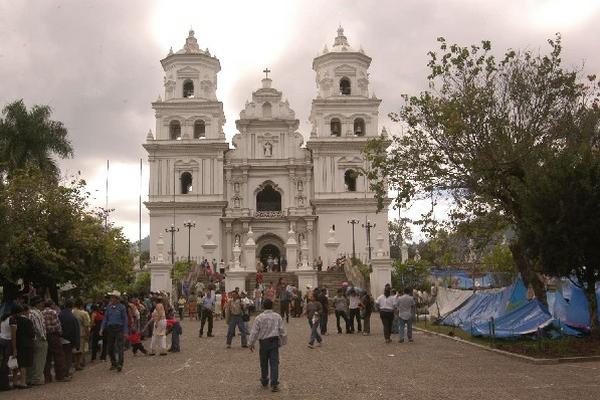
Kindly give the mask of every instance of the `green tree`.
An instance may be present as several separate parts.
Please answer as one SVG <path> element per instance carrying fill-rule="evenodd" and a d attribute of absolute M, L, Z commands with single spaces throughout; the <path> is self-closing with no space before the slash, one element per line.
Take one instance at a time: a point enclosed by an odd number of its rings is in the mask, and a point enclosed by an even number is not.
<path fill-rule="evenodd" d="M 402 218 L 400 221 L 396 220 L 388 222 L 389 235 L 390 239 L 390 257 L 393 259 L 397 259 L 401 258 L 401 248 L 403 241 L 412 241 L 412 231 L 408 225 L 409 221 L 407 218 Z"/>
<path fill-rule="evenodd" d="M 404 207 L 414 198 L 425 193 L 452 197 L 454 206 L 451 213 L 453 222 L 457 223 L 480 217 L 490 217 L 516 229 L 523 219 L 523 186 L 529 182 L 528 175 L 533 171 L 542 170 L 547 161 L 579 141 L 587 140 L 597 144 L 599 87 L 594 76 L 584 79 L 580 71 L 563 67 L 561 57 L 561 40 L 558 34 L 555 40 L 549 40 L 550 52 L 546 54 L 510 50 L 498 60 L 491 52 L 491 44 L 487 41 L 468 47 L 450 45 L 441 37 L 439 52 L 430 52 L 429 89 L 415 96 L 403 95 L 405 102 L 398 113 L 391 114 L 392 119 L 405 125 L 404 135 L 393 138 L 393 144 L 388 152 L 389 139 L 385 138 L 372 139 L 365 148 L 365 154 L 371 166 L 368 175 L 380 206 L 384 206 L 389 189 L 397 191 L 396 206 Z M 545 299 L 544 287 L 537 274 L 545 271 L 539 259 L 529 251 L 522 236 L 518 235 L 509 243 L 515 263 L 526 283 L 531 283 L 540 301 Z M 586 129 L 594 131 L 594 135 L 582 135 Z"/>
<path fill-rule="evenodd" d="M 20 279 L 41 289 L 47 288 L 54 294 L 58 285 L 71 282 L 84 292 L 108 282 L 114 286 L 131 280 L 131 258 L 128 241 L 123 235 L 121 229 L 105 225 L 100 215 L 89 212 L 87 200 L 89 195 L 84 188 L 85 182 L 75 179 L 68 186 L 57 185 L 55 177 L 42 172 L 36 167 L 30 166 L 22 170 L 15 170 L 0 191 L 3 244 L 0 254 L 0 275 L 3 285 L 12 285 Z"/>
<path fill-rule="evenodd" d="M 0 173 L 6 175 L 20 168 L 24 168 L 28 163 L 38 166 L 42 171 L 48 172 L 57 178 L 59 170 L 54 157 L 66 158 L 73 155 L 73 150 L 67 134 L 67 130 L 62 123 L 51 119 L 51 107 L 43 105 L 36 105 L 28 111 L 22 99 L 5 106 L 3 110 L 3 118 L 0 118 Z"/>
<path fill-rule="evenodd" d="M 414 288 L 422 290 L 428 289 L 429 268 L 425 262 L 416 262 L 412 261 L 407 263 L 403 263 L 398 260 L 396 260 L 393 265 L 392 274 L 392 286 L 397 289 L 401 290 L 406 287 L 410 288 Z"/>

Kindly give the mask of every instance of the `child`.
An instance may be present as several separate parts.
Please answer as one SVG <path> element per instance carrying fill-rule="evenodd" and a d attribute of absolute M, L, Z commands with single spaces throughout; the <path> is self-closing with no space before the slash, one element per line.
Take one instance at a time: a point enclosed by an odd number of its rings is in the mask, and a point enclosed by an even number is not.
<path fill-rule="evenodd" d="M 128 337 L 128 339 L 132 347 L 133 355 L 136 356 L 138 350 L 145 355 L 147 355 L 147 352 L 143 345 L 141 341 L 141 332 L 137 331 L 138 330 L 133 329 L 131 333 Z"/>
<path fill-rule="evenodd" d="M 182 328 L 180 322 L 173 318 L 171 319 L 167 319 L 166 322 L 167 326 L 167 330 L 166 334 L 172 333 L 172 340 L 170 349 L 167 351 L 172 352 L 180 352 L 180 342 L 179 337 L 182 333 Z"/>

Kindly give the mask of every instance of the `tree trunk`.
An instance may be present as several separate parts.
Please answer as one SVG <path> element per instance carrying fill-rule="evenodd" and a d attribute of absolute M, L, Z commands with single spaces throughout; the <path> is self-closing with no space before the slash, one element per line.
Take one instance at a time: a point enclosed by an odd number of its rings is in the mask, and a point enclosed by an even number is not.
<path fill-rule="evenodd" d="M 540 279 L 534 263 L 528 258 L 521 244 L 516 241 L 511 243 L 510 247 L 517 270 L 519 271 L 526 287 L 530 285 L 532 286 L 535 296 L 542 304 L 547 304 L 546 292 L 544 283 Z"/>

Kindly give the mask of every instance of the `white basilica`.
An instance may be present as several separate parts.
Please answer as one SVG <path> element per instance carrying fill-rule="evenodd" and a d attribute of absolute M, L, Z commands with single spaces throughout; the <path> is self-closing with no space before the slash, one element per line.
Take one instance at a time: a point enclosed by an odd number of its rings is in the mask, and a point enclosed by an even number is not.
<path fill-rule="evenodd" d="M 221 62 L 207 50 L 201 50 L 191 30 L 182 50 L 168 54 L 161 62 L 164 69 L 164 96 L 152 104 L 156 117 L 155 133 L 149 132 L 144 147 L 147 151 L 150 168 L 149 201 L 151 260 L 163 259 L 161 242 L 165 249 L 164 260 L 171 260 L 171 234 L 165 230 L 175 227 L 174 260 L 187 259 L 189 250 L 192 260 L 223 259 L 239 270 L 255 271 L 256 259 L 265 260 L 267 256 L 287 256 L 289 271 L 301 271 L 320 256 L 326 266 L 342 254 L 352 256 L 353 248 L 357 257 L 368 262 L 369 258 L 383 260 L 373 274 L 380 274 L 376 291 L 380 291 L 390 278 L 387 212 L 376 213 L 376 202 L 365 177 L 357 172 L 367 167 L 361 152 L 367 141 L 378 135 L 378 109 L 381 101 L 369 90 L 369 67 L 372 60 L 363 51 L 351 47 L 340 26 L 331 49 L 326 48 L 312 62 L 317 90 L 309 117 L 312 128 L 307 140 L 298 130 L 299 121 L 280 91 L 272 87 L 272 80 L 267 75 L 245 106 L 236 122 L 237 131 L 230 146 L 225 137 L 223 105 L 216 97 L 217 78 Z M 375 225 L 370 231 L 370 247 L 367 238 L 366 224 Z M 183 225 L 192 220 L 197 225 L 190 229 Z"/>

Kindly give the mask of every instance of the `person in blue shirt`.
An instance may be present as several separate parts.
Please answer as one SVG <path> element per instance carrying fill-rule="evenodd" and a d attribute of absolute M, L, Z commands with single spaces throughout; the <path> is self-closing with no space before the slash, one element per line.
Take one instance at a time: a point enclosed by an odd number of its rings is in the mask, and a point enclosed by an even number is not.
<path fill-rule="evenodd" d="M 106 308 L 104 317 L 99 334 L 103 336 L 111 362 L 110 370 L 122 371 L 124 359 L 124 341 L 128 335 L 128 321 L 127 310 L 125 306 L 119 302 L 120 294 L 117 290 L 109 293 L 110 301 Z"/>

